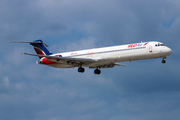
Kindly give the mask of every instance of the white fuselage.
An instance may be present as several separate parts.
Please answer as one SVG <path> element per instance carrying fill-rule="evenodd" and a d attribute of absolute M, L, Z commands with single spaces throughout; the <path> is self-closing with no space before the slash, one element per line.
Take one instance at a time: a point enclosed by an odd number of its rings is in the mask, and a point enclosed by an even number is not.
<path fill-rule="evenodd" d="M 172 53 L 172 50 L 163 44 L 159 42 L 144 42 L 140 43 L 130 44 L 117 46 L 98 48 L 84 50 L 61 53 L 54 54 L 51 56 L 60 55 L 63 57 L 78 58 L 83 58 L 96 60 L 99 62 L 83 64 L 82 66 L 88 67 L 92 67 L 92 68 L 98 65 L 102 65 L 106 63 L 112 63 L 130 61 L 139 60 L 157 58 L 165 58 Z M 49 65 L 50 66 L 59 68 L 63 68 L 78 67 L 71 64 L 63 64 L 64 61 L 60 61 L 55 64 Z"/>

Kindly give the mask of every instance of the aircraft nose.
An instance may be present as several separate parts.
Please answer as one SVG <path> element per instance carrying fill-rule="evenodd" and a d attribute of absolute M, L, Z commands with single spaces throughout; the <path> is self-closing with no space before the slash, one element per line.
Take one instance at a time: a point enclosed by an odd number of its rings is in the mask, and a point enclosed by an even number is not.
<path fill-rule="evenodd" d="M 170 56 L 172 54 L 172 50 L 169 48 L 167 48 L 167 52 Z"/>

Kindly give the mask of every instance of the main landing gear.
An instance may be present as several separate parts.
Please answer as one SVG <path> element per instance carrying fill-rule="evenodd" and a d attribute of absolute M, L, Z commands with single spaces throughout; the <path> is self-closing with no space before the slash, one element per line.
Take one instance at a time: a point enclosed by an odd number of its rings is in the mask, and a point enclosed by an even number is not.
<path fill-rule="evenodd" d="M 78 72 L 82 73 L 86 70 L 82 67 L 79 67 L 78 70 Z"/>
<path fill-rule="evenodd" d="M 98 68 L 94 70 L 94 74 L 98 74 L 98 76 L 101 72 Z"/>
<path fill-rule="evenodd" d="M 79 73 L 82 73 L 86 70 L 82 67 L 79 67 L 78 70 Z M 98 74 L 98 76 L 101 72 L 98 68 L 94 70 L 94 74 Z"/>

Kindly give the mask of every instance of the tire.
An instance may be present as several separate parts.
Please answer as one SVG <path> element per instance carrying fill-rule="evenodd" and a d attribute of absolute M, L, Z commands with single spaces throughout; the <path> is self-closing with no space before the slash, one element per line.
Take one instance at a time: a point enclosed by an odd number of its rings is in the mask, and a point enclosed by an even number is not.
<path fill-rule="evenodd" d="M 86 70 L 84 68 L 80 67 L 78 68 L 78 72 L 82 73 Z"/>

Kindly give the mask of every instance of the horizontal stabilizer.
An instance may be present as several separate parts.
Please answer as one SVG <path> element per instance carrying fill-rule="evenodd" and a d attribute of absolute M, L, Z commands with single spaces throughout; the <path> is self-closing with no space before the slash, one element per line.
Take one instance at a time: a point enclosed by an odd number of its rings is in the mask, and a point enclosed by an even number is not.
<path fill-rule="evenodd" d="M 43 43 L 39 41 L 40 42 L 36 42 L 26 41 L 10 41 L 8 42 L 19 43 Z"/>
<path fill-rule="evenodd" d="M 32 41 L 10 41 L 8 42 L 17 43 L 43 43 L 46 47 L 50 47 L 41 41 L 34 42 Z"/>

